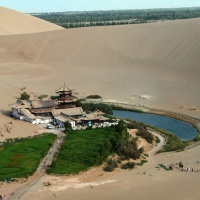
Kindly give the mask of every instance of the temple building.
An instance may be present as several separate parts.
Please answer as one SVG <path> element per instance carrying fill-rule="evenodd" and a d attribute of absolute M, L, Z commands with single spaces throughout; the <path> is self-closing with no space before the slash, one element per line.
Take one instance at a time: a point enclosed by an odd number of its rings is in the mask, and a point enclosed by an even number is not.
<path fill-rule="evenodd" d="M 73 90 L 69 89 L 65 84 L 59 89 L 55 91 L 58 95 L 57 100 L 23 100 L 19 99 L 13 104 L 9 105 L 12 109 L 12 116 L 20 120 L 28 121 L 33 124 L 51 123 L 61 126 L 59 127 L 64 127 L 64 123 L 68 121 L 74 127 L 78 125 L 83 125 L 95 123 L 99 123 L 109 120 L 104 117 L 104 113 L 98 111 L 86 114 L 81 107 L 76 107 L 75 105 L 76 97 L 73 96 Z"/>
<path fill-rule="evenodd" d="M 64 82 L 64 84 L 61 88 L 56 91 L 56 92 L 59 96 L 57 100 L 58 106 L 57 104 L 57 108 L 62 109 L 67 108 L 71 108 L 75 107 L 74 101 L 75 103 L 76 99 L 72 94 L 73 90 L 69 89 L 65 84 Z"/>

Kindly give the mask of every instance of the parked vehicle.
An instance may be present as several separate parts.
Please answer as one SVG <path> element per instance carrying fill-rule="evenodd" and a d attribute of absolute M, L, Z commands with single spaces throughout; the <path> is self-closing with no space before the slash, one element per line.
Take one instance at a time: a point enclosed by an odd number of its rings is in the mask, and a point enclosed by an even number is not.
<path fill-rule="evenodd" d="M 53 128 L 51 124 L 47 124 L 47 129 L 52 129 Z"/>

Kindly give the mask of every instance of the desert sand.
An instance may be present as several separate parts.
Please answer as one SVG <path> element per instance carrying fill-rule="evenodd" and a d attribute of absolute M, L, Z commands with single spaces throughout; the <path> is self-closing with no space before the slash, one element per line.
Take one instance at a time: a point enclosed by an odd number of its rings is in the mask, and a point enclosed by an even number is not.
<path fill-rule="evenodd" d="M 25 14 L 6 8 L 0 6 L 0 35 L 4 35 L 23 34 L 31 33 L 44 32 L 56 30 L 60 30 L 64 28 L 61 27 L 56 25 L 36 18 L 27 14 Z"/>
<path fill-rule="evenodd" d="M 23 91 L 30 93 L 32 99 L 36 95 L 46 94 L 50 96 L 55 94 L 55 90 L 62 86 L 64 80 L 70 88 L 75 89 L 77 97 L 82 97 L 93 94 L 98 94 L 106 99 L 129 102 L 155 108 L 173 111 L 194 116 L 200 116 L 200 107 L 199 76 L 200 70 L 199 66 L 200 60 L 199 54 L 200 48 L 200 19 L 181 20 L 146 24 L 69 29 L 65 30 L 60 27 L 12 10 L 0 7 L 0 94 L 0 128 L 3 134 L 0 138 L 0 142 L 10 137 L 24 137 L 36 134 L 39 127 L 9 118 L 10 104 L 14 103 Z M 59 196 L 55 197 L 55 191 L 47 188 L 39 187 L 30 199 L 111 199 L 147 199 L 193 199 L 198 199 L 200 195 L 198 190 L 199 180 L 199 172 L 190 172 L 184 173 L 177 169 L 169 172 L 162 169 L 155 168 L 159 163 L 166 164 L 175 164 L 181 161 L 186 165 L 197 170 L 200 146 L 184 152 L 158 155 L 150 157 L 148 163 L 132 171 L 119 171 L 101 176 L 92 176 L 84 187 L 77 187 L 73 186 L 57 192 Z M 12 120 L 13 128 L 10 133 L 6 133 L 4 125 Z M 5 184 L 0 193 L 4 193 Z M 80 184 L 87 182 L 81 179 Z M 5 190 L 11 192 L 9 186 Z M 58 184 L 65 185 L 64 183 L 58 181 Z M 16 27 L 17 22 L 22 25 Z M 94 183 L 94 187 L 89 187 Z"/>

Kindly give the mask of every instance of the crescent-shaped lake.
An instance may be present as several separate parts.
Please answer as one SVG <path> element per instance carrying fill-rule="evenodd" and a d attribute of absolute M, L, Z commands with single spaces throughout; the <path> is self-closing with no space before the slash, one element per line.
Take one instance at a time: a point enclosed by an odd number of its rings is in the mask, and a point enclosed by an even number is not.
<path fill-rule="evenodd" d="M 126 111 L 113 110 L 113 116 L 121 118 L 135 120 L 139 122 L 143 122 L 145 124 L 153 126 L 158 127 L 173 133 L 179 137 L 182 141 L 190 140 L 194 139 L 197 135 L 198 133 L 196 128 L 195 128 L 190 124 L 170 117 L 153 114 L 145 113 L 141 113 Z"/>

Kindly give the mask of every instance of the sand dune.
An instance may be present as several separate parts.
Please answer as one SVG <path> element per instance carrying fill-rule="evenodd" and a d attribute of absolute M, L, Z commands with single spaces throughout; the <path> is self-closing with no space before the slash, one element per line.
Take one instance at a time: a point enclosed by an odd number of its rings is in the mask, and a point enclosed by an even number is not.
<path fill-rule="evenodd" d="M 200 58 L 198 54 L 200 50 L 200 27 L 198 26 L 200 19 L 187 20 L 159 23 L 120 26 L 83 28 L 63 30 L 35 34 L 0 36 L 0 74 L 3 86 L 11 84 L 13 89 L 25 86 L 28 91 L 34 91 L 44 93 L 53 94 L 55 89 L 59 87 L 65 80 L 69 87 L 75 88 L 80 95 L 97 93 L 101 95 L 105 98 L 121 100 L 128 100 L 132 103 L 139 103 L 143 105 L 182 112 L 194 115 L 199 115 L 200 104 L 198 100 L 200 96 L 198 89 L 200 68 L 199 67 Z M 152 96 L 148 99 L 142 98 L 137 98 L 136 95 L 143 95 Z"/>
<path fill-rule="evenodd" d="M 58 26 L 36 18 L 32 16 L 24 14 L 21 13 L 16 11 L 5 8 L 0 6 L 0 35 L 20 34 L 33 33 L 50 31 L 57 30 L 63 29 L 62 28 Z"/>

